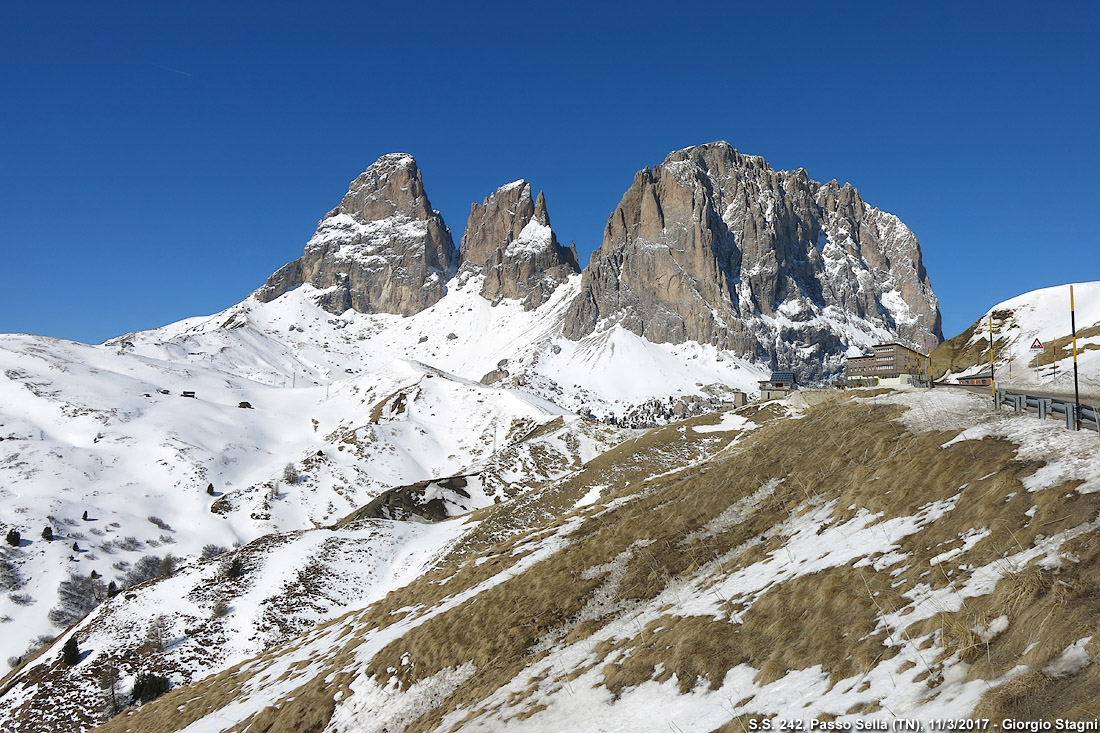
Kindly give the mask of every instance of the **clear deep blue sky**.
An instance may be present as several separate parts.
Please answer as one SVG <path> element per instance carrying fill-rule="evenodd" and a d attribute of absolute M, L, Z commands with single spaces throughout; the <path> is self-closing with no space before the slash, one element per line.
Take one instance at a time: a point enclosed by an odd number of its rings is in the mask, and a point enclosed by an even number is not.
<path fill-rule="evenodd" d="M 278 267 L 300 255 L 319 218 L 339 201 L 351 179 L 383 153 L 401 151 L 417 157 L 429 197 L 459 240 L 471 202 L 522 176 L 544 191 L 558 238 L 577 242 L 583 264 L 600 241 L 604 223 L 639 168 L 659 163 L 670 150 L 722 138 L 782 169 L 805 167 L 813 179 L 851 181 L 870 204 L 899 215 L 918 235 L 949 338 L 996 302 L 1034 288 L 1100 277 L 1097 168 L 1100 163 L 1100 3 L 782 3 L 668 3 L 657 3 L 454 3 L 3 3 L 0 17 L 0 332 L 32 332 L 90 342 L 222 309 L 242 299 Z"/>

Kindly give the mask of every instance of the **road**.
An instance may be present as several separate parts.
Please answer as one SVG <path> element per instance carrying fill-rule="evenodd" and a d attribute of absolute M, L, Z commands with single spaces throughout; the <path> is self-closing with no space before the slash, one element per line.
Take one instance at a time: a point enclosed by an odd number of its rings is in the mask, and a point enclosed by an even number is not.
<path fill-rule="evenodd" d="M 1050 398 L 1071 402 L 1075 399 L 1073 393 L 1055 392 L 1045 390 L 1031 386 L 1024 386 L 1016 387 L 998 382 L 997 387 L 1006 391 L 1039 397 Z M 937 384 L 936 388 L 944 387 L 956 389 L 961 389 L 992 397 L 990 386 L 985 387 L 944 384 Z M 1092 407 L 1100 406 L 1100 396 L 1081 392 L 1080 401 Z"/>

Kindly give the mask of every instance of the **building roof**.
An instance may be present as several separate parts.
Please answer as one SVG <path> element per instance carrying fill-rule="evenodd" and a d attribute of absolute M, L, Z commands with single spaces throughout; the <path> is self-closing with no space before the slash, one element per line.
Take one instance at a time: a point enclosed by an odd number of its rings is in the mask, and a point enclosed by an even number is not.
<path fill-rule="evenodd" d="M 769 380 L 768 381 L 776 383 L 783 383 L 787 382 L 791 383 L 795 382 L 795 378 L 793 372 L 773 372 Z"/>
<path fill-rule="evenodd" d="M 913 348 L 897 342 L 890 342 L 892 343 L 876 344 L 871 348 L 879 348 L 883 347 L 896 346 L 900 347 L 917 354 L 923 357 L 929 356 Z"/>

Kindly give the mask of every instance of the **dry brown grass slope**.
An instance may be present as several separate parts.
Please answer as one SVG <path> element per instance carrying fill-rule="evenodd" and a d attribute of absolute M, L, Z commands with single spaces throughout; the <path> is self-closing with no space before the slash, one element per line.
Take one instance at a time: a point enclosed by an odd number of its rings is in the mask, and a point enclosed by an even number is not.
<path fill-rule="evenodd" d="M 663 463 L 692 432 L 690 426 L 669 426 L 590 465 L 593 481 L 578 477 L 549 487 L 544 497 L 489 508 L 481 513 L 482 530 L 446 565 L 363 611 L 346 616 L 250 663 L 123 715 L 101 728 L 105 731 L 173 731 L 252 694 L 234 731 L 320 731 L 330 719 L 337 690 L 344 699 L 363 676 L 406 691 L 471 662 L 476 670 L 464 683 L 428 702 L 402 724 L 409 731 L 452 729 L 475 719 L 521 719 L 541 713 L 543 693 L 597 670 L 601 685 L 616 697 L 648 680 L 673 681 L 684 691 L 720 686 L 730 670 L 744 663 L 756 671 L 756 687 L 814 667 L 857 691 L 862 677 L 903 651 L 920 659 L 901 668 L 935 695 L 949 668 L 965 660 L 967 679 L 991 680 L 975 714 L 985 717 L 1089 716 L 1100 696 L 1100 672 L 1094 664 L 1068 670 L 1056 661 L 1070 643 L 1091 635 L 1087 653 L 1100 653 L 1100 542 L 1088 528 L 1100 515 L 1100 494 L 1079 494 L 1074 481 L 1029 494 L 1022 484 L 1041 464 L 1017 459 L 1016 445 L 1001 439 L 962 441 L 941 448 L 959 429 L 908 432 L 897 420 L 904 406 L 837 398 L 809 409 L 801 419 L 764 419 L 732 449 L 673 472 Z M 725 597 L 719 591 L 729 579 L 783 553 L 793 526 L 822 516 L 819 535 L 869 513 L 884 533 L 934 506 L 938 517 L 889 539 L 892 552 L 905 558 L 883 563 L 883 554 L 772 579 L 758 588 Z M 262 675 L 280 659 L 293 659 L 327 635 L 332 641 L 326 658 L 299 670 L 293 691 L 265 696 Z M 569 644 L 587 650 L 583 665 L 532 675 L 527 688 L 505 695 L 497 694 Z M 1020 566 L 1014 558 L 1055 537 L 1065 544 L 1046 548 L 1068 561 L 1039 568 L 1040 552 Z M 724 730 L 739 730 L 744 710 L 769 711 L 750 691 L 732 710 Z M 1002 570 L 991 592 L 960 592 L 989 568 Z M 578 498 L 611 476 L 613 482 L 594 505 L 571 510 Z M 643 612 L 651 620 L 627 633 L 609 631 L 626 616 Z M 554 535 L 561 546 L 534 564 L 523 561 Z M 880 701 L 865 698 L 858 706 L 828 714 L 875 712 Z M 951 600 L 931 612 L 919 601 L 923 596 Z M 386 642 L 378 632 L 397 624 L 401 635 Z M 646 455 L 663 455 L 661 472 L 646 464 Z M 1020 664 L 1029 669 L 1003 685 L 1005 674 Z M 688 610 L 701 597 L 712 605 L 704 612 Z M 485 588 L 468 599 L 458 595 L 480 585 Z"/>

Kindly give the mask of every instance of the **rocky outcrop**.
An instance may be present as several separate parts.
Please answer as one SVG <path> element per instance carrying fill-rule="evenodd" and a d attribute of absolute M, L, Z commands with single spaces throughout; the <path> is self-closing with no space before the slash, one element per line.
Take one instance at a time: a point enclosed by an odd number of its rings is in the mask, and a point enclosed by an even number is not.
<path fill-rule="evenodd" d="M 575 247 L 567 249 L 560 246 L 551 227 L 543 193 L 538 194 L 537 200 L 532 200 L 530 183 L 521 180 L 503 186 L 480 204 L 472 204 L 467 226 L 460 245 L 459 279 L 483 274 L 481 294 L 494 303 L 506 298 L 522 300 L 525 308 L 529 310 L 543 304 L 555 289 L 570 276 L 579 272 Z"/>
<path fill-rule="evenodd" d="M 451 234 L 439 213 L 431 208 L 415 159 L 403 153 L 383 156 L 352 182 L 340 205 L 326 215 L 307 244 L 303 256 L 275 272 L 254 295 L 262 302 L 270 301 L 306 282 L 323 291 L 318 301 L 328 311 L 339 314 L 350 308 L 358 312 L 412 315 L 436 303 L 446 292 L 446 282 L 452 276 L 455 252 Z"/>
<path fill-rule="evenodd" d="M 652 341 L 674 343 L 689 341 L 713 344 L 747 358 L 770 360 L 775 367 L 796 370 L 805 381 L 817 380 L 839 368 L 853 327 L 875 338 L 890 336 L 926 351 L 942 340 L 938 304 L 929 284 L 915 235 L 895 217 L 866 205 L 852 186 L 811 181 L 804 170 L 774 171 L 762 157 L 741 154 L 724 141 L 672 152 L 659 167 L 640 171 L 607 223 L 602 243 L 584 274 L 580 293 L 569 309 L 563 332 L 574 340 L 615 323 Z"/>

